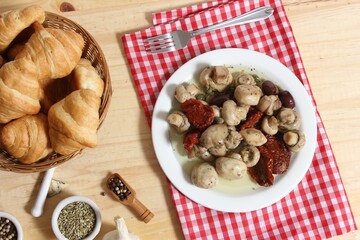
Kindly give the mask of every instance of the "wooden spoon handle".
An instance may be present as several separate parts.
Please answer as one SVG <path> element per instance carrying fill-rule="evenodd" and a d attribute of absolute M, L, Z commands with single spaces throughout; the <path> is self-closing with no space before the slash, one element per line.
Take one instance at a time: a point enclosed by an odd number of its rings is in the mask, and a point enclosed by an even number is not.
<path fill-rule="evenodd" d="M 142 220 L 146 223 L 147 223 L 153 218 L 154 214 L 146 207 L 136 198 L 134 198 L 134 201 L 133 201 L 129 204 L 138 214 L 141 220 Z"/>

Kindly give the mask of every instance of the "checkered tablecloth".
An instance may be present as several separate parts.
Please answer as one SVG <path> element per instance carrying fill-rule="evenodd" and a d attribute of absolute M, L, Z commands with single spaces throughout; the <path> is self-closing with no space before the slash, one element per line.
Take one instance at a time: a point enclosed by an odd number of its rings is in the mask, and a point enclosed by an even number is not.
<path fill-rule="evenodd" d="M 178 9 L 153 14 L 153 27 L 130 34 L 126 34 L 122 38 L 124 49 L 145 114 L 150 125 L 152 112 L 158 95 L 166 81 L 177 69 L 190 59 L 198 55 L 214 49 L 227 48 L 244 48 L 254 50 L 268 55 L 278 60 L 290 69 L 302 82 L 309 95 L 313 96 L 290 24 L 281 1 L 269 0 L 243 0 L 241 1 L 215 1 Z M 180 221 L 185 239 L 323 239 L 342 234 L 357 229 L 328 138 L 318 111 L 316 110 L 318 133 L 318 142 L 312 164 L 305 177 L 291 193 L 278 202 L 268 207 L 255 211 L 243 213 L 229 213 L 212 210 L 202 206 L 190 200 L 169 183 L 169 187 Z M 145 53 L 142 46 L 142 39 L 148 37 L 180 29 L 191 31 L 234 17 L 240 14 L 264 5 L 268 5 L 274 8 L 274 14 L 269 19 L 259 22 L 217 30 L 213 32 L 204 34 L 192 39 L 186 48 L 174 52 L 152 55 Z M 312 96 L 312 101 L 316 109 L 316 102 Z"/>

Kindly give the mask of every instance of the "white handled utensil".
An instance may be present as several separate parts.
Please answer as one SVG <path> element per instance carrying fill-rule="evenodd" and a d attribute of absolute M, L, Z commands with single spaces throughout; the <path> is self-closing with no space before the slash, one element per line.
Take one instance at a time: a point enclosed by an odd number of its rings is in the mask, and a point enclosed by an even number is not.
<path fill-rule="evenodd" d="M 38 194 L 35 204 L 32 209 L 31 212 L 34 217 L 38 217 L 42 215 L 43 211 L 43 207 L 46 199 L 49 188 L 55 168 L 51 168 L 46 171 L 41 185 Z"/>
<path fill-rule="evenodd" d="M 203 28 L 195 31 L 189 32 L 178 30 L 168 33 L 144 39 L 144 46 L 146 51 L 153 54 L 157 53 L 161 53 L 175 51 L 184 48 L 192 37 L 208 32 L 222 28 L 236 25 L 258 21 L 263 20 L 271 16 L 274 10 L 271 7 L 265 6 L 250 11 L 233 18 L 220 23 Z"/>

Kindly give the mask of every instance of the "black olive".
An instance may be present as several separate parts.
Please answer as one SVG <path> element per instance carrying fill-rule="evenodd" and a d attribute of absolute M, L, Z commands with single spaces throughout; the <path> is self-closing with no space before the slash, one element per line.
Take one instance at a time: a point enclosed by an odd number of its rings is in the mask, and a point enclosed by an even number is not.
<path fill-rule="evenodd" d="M 216 94 L 211 97 L 208 101 L 209 105 L 215 105 L 219 107 L 222 107 L 223 103 L 228 100 L 231 99 L 231 94 L 229 93 L 224 93 L 222 94 Z"/>
<path fill-rule="evenodd" d="M 290 108 L 294 108 L 295 106 L 295 102 L 293 98 L 293 97 L 289 91 L 283 91 L 278 94 L 280 95 L 278 95 L 283 107 Z"/>
<path fill-rule="evenodd" d="M 279 93 L 279 89 L 278 88 L 272 81 L 268 80 L 267 80 L 263 82 L 262 86 L 262 90 L 265 95 L 277 95 Z"/>

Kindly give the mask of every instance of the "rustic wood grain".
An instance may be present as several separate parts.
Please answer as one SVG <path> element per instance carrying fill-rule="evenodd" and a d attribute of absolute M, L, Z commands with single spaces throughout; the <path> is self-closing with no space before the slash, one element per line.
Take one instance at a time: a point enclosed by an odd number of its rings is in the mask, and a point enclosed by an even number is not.
<path fill-rule="evenodd" d="M 88 196 L 100 206 L 103 220 L 102 228 L 97 239 L 102 239 L 103 234 L 115 229 L 113 217 L 118 216 L 124 217 L 129 229 L 144 239 L 183 239 L 181 227 L 168 190 L 167 181 L 157 161 L 152 145 L 150 130 L 145 119 L 123 52 L 120 38 L 123 34 L 151 26 L 151 13 L 197 3 L 202 1 L 184 0 L 178 1 L 156 0 L 111 0 L 107 1 L 85 0 L 69 0 L 75 11 L 61 13 L 65 16 L 77 22 L 90 32 L 101 45 L 108 62 L 114 91 L 108 115 L 99 132 L 99 146 L 94 150 L 85 150 L 81 156 L 57 168 L 53 176 L 70 184 L 60 195 L 47 199 L 43 216 L 35 219 L 30 213 L 40 185 L 43 174 L 20 174 L 8 172 L 0 172 L 0 210 L 5 210 L 16 216 L 23 225 L 25 239 L 55 239 L 51 229 L 50 222 L 52 212 L 58 202 L 67 196 L 74 195 Z M 360 0 L 339 1 L 335 0 L 283 0 L 284 5 L 293 29 L 318 108 L 334 151 L 344 185 L 357 223 L 360 224 L 360 166 L 359 162 L 360 150 L 360 129 L 359 125 L 360 111 L 360 76 L 358 72 L 360 64 Z M 139 200 L 156 215 L 148 225 L 139 220 L 130 209 L 114 200 L 107 194 L 102 194 L 105 190 L 104 182 L 108 173 L 114 171 L 119 173 L 136 189 Z M 49 11 L 60 13 L 60 6 L 63 1 L 51 1 L 3 0 L 0 4 L 0 12 L 21 7 L 34 3 L 39 4 Z M 360 230 L 334 238 L 341 240 L 360 239 Z"/>

